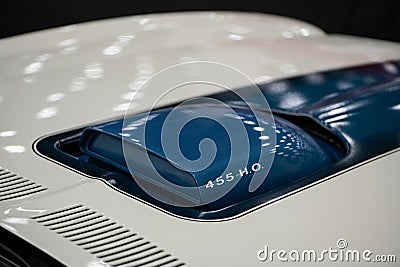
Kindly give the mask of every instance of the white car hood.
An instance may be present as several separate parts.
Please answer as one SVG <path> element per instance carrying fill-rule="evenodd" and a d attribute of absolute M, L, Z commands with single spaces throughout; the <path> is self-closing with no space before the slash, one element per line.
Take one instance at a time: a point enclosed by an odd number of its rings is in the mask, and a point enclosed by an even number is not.
<path fill-rule="evenodd" d="M 400 156 L 397 152 L 348 172 L 317 186 L 231 221 L 219 222 L 198 222 L 179 219 L 115 191 L 100 181 L 88 178 L 36 155 L 32 147 L 35 140 L 49 134 L 123 115 L 130 98 L 129 92 L 136 90 L 151 76 L 169 66 L 190 61 L 212 61 L 232 66 L 256 81 L 269 81 L 319 71 L 383 61 L 400 59 L 400 45 L 388 42 L 338 35 L 327 35 L 319 29 L 304 22 L 275 16 L 252 13 L 212 12 L 188 12 L 137 16 L 80 24 L 13 37 L 0 40 L 0 166 L 32 181 L 45 190 L 0 202 L 0 219 L 2 225 L 69 266 L 105 266 L 103 258 L 77 245 L 34 220 L 32 216 L 76 205 L 88 207 L 150 240 L 184 262 L 193 266 L 255 266 L 264 264 L 257 259 L 257 252 L 267 244 L 274 248 L 321 249 L 331 246 L 342 236 L 347 237 L 351 246 L 395 254 L 400 246 L 398 226 L 400 222 L 397 205 L 400 199 L 397 189 L 400 185 L 396 169 Z M 191 92 L 165 100 L 163 104 L 214 92 L 210 89 L 200 92 Z M 138 99 L 135 109 L 141 111 L 150 108 L 151 103 Z M 156 95 L 160 93 L 155 90 L 145 93 Z"/>

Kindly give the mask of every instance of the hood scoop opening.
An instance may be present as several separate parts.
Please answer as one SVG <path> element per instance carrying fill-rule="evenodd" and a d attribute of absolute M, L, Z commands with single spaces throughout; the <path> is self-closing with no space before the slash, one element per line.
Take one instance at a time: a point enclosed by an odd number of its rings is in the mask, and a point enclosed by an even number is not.
<path fill-rule="evenodd" d="M 322 176 L 346 154 L 345 146 L 338 137 L 312 119 L 286 114 L 272 114 L 258 110 L 252 111 L 242 106 L 231 106 L 237 117 L 225 114 L 219 105 L 206 105 L 191 104 L 175 108 L 170 107 L 156 110 L 148 114 L 144 113 L 106 122 L 48 137 L 38 142 L 37 146 L 38 152 L 50 154 L 54 158 L 73 168 L 90 176 L 99 178 L 123 192 L 168 212 L 179 216 L 198 219 L 218 219 L 234 215 L 283 189 L 288 188 L 298 181 L 316 174 Z M 191 169 L 187 167 L 186 158 L 192 163 L 208 153 L 214 156 L 206 168 Z M 180 131 L 179 139 L 174 141 L 175 136 L 164 132 L 164 123 L 173 110 L 175 116 L 167 121 L 173 130 L 184 122 L 188 122 Z M 254 191 L 249 190 L 251 181 L 256 172 L 261 172 L 265 166 L 266 170 L 261 183 Z M 218 123 L 206 118 L 190 119 L 191 114 L 196 114 L 205 109 L 216 116 Z M 174 154 L 168 153 L 168 144 L 177 142 L 183 161 Z M 220 125 L 231 125 L 238 122 L 238 116 L 243 131 L 229 131 Z M 237 145 L 237 140 L 248 145 L 239 144 L 239 149 L 234 150 L 233 145 Z M 224 193 L 224 185 L 235 184 Z M 211 140 L 212 144 L 201 144 L 202 140 Z M 248 158 L 244 157 L 245 153 L 244 149 L 248 148 Z M 137 124 L 141 121 L 147 121 L 143 124 Z M 262 120 L 254 120 L 255 116 Z M 214 147 L 215 153 L 210 152 Z M 236 139 L 236 143 L 229 142 Z"/>

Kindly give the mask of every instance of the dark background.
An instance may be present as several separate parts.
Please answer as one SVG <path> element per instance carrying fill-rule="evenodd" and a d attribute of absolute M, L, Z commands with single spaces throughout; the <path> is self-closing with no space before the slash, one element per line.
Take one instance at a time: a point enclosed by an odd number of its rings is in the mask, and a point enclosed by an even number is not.
<path fill-rule="evenodd" d="M 175 11 L 204 10 L 230 10 L 255 11 L 287 16 L 300 19 L 311 23 L 328 32 L 340 33 L 363 36 L 400 42 L 400 0 L 360 1 L 348 1 L 288 0 L 262 1 L 244 0 L 240 1 L 192 0 L 181 1 L 175 0 L 110 0 L 106 1 L 94 0 L 67 1 L 63 0 L 38 0 L 34 1 L 24 0 L 7 0 L 0 3 L 0 38 L 42 29 L 105 18 L 139 14 Z"/>

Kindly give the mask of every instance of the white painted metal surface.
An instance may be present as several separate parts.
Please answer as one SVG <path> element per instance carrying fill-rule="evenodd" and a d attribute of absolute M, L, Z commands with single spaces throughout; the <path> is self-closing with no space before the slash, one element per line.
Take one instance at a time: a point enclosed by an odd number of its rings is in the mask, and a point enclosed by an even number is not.
<path fill-rule="evenodd" d="M 400 245 L 398 206 L 400 197 L 397 191 L 400 186 L 397 172 L 400 152 L 385 156 L 309 189 L 239 218 L 224 222 L 192 222 L 173 217 L 116 192 L 100 181 L 92 180 L 44 159 L 33 152 L 32 145 L 38 138 L 48 134 L 88 124 L 123 114 L 130 99 L 130 92 L 137 90 L 144 81 L 163 68 L 179 63 L 196 60 L 219 62 L 236 68 L 256 81 L 268 81 L 318 71 L 400 58 L 400 44 L 338 35 L 327 35 L 311 25 L 295 20 L 266 15 L 246 13 L 195 12 L 137 16 L 64 27 L 0 40 L 0 165 L 50 189 L 30 198 L 0 202 L 0 214 L 1 224 L 49 253 L 69 266 L 97 266 L 102 265 L 92 255 L 29 219 L 40 211 L 53 210 L 80 203 L 90 207 L 146 237 L 192 266 L 260 266 L 279 263 L 259 262 L 256 253 L 266 245 L 273 249 L 311 249 L 320 250 L 335 246 L 338 238 L 346 238 L 351 248 L 363 250 L 368 248 L 378 254 L 396 254 Z M 213 92 L 214 88 L 198 92 L 189 92 L 163 102 L 174 101 Z M 135 110 L 139 111 L 147 109 L 152 105 L 137 95 Z M 157 95 L 156 89 L 145 94 Z"/>

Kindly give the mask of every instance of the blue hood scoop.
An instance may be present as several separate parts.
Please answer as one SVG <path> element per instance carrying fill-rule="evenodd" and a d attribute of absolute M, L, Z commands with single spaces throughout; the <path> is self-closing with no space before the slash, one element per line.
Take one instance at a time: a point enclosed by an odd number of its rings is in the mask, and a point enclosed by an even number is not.
<path fill-rule="evenodd" d="M 243 107 L 232 107 L 233 113 L 227 113 L 223 106 L 192 104 L 177 107 L 157 110 L 147 114 L 140 114 L 109 122 L 89 127 L 84 130 L 80 142 L 81 151 L 91 156 L 139 179 L 158 195 L 165 194 L 176 197 L 173 201 L 183 200 L 196 205 L 208 204 L 220 207 L 228 206 L 252 197 L 255 193 L 250 191 L 250 182 L 255 172 L 264 172 L 261 183 L 256 193 L 269 191 L 302 178 L 328 166 L 338 160 L 342 155 L 338 148 L 317 137 L 312 135 L 290 122 L 278 116 L 272 117 L 269 113 L 258 111 L 253 112 Z M 216 194 L 221 194 L 230 182 L 236 185 L 226 196 L 218 200 Z M 213 120 L 203 117 L 193 119 L 193 114 L 204 114 L 204 110 L 213 115 Z M 222 126 L 235 124 L 242 126 L 243 131 L 227 129 Z M 177 186 L 195 188 L 189 194 Z M 171 149 L 171 144 L 178 147 L 168 154 L 166 150 Z M 216 199 L 214 204 L 209 203 L 211 199 Z M 169 128 L 165 130 L 166 119 Z M 172 129 L 180 129 L 179 133 Z M 261 118 L 258 122 L 254 117 Z"/>

